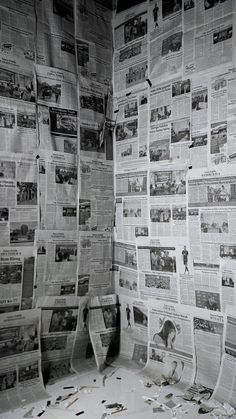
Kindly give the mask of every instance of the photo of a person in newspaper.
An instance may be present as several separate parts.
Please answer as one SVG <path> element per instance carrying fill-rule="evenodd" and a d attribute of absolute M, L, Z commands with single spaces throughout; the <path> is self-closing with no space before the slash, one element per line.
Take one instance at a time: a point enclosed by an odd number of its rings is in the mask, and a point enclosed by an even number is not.
<path fill-rule="evenodd" d="M 57 309 L 53 310 L 51 317 L 51 320 L 49 328 L 49 333 L 66 332 L 74 331 L 76 329 L 77 319 L 77 310 L 75 309 L 68 309 L 62 308 L 64 309 Z"/>
<path fill-rule="evenodd" d="M 153 341 L 157 346 L 158 347 L 163 347 L 167 349 L 173 349 L 177 334 L 176 326 L 173 321 L 172 321 L 168 319 L 164 319 L 159 332 L 155 333 L 153 337 Z"/>
<path fill-rule="evenodd" d="M 124 38 L 125 44 L 145 35 L 147 32 L 147 13 L 143 13 L 142 15 L 136 16 L 133 18 L 125 22 L 124 27 Z"/>
<path fill-rule="evenodd" d="M 153 196 L 169 195 L 184 194 L 186 193 L 186 172 L 183 170 L 177 170 L 173 171 L 168 171 L 150 172 L 150 195 Z"/>
<path fill-rule="evenodd" d="M 32 325 L 19 326 L 4 328 L 0 329 L 0 358 L 6 357 L 23 353 L 24 352 L 36 351 L 39 347 L 38 338 L 38 333 L 36 325 L 32 323 Z"/>
<path fill-rule="evenodd" d="M 182 38 L 183 34 L 182 32 L 178 32 L 172 35 L 171 35 L 163 40 L 162 45 L 162 57 L 166 57 L 167 55 L 179 52 L 182 48 Z"/>
<path fill-rule="evenodd" d="M 176 272 L 176 263 L 175 248 L 151 248 L 150 251 L 150 256 L 151 270 L 157 271 L 168 272 L 172 272 L 172 273 Z"/>
<path fill-rule="evenodd" d="M 170 158 L 170 142 L 169 138 L 167 139 L 151 141 L 150 144 L 149 148 L 150 160 L 152 162 L 165 160 L 169 160 Z"/>
<path fill-rule="evenodd" d="M 16 370 L 12 371 L 8 371 L 0 374 L 0 391 L 3 391 L 11 389 L 15 387 L 16 387 L 17 381 L 17 379 Z"/>
<path fill-rule="evenodd" d="M 228 234 L 228 213 L 222 213 L 224 212 L 217 214 L 213 212 L 202 212 L 201 215 L 201 231 L 204 235 L 206 233 L 215 234 L 219 234 L 217 233 L 224 234 Z"/>

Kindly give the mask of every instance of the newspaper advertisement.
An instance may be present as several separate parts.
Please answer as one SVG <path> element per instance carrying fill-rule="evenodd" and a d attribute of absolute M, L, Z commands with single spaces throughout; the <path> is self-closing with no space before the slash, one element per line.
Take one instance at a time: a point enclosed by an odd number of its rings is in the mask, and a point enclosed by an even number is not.
<path fill-rule="evenodd" d="M 193 273 L 192 260 L 189 246 L 186 241 L 178 240 L 163 239 L 161 240 L 149 240 L 149 243 L 141 245 L 138 244 L 138 258 L 139 280 L 140 291 L 143 298 L 151 297 L 160 300 L 179 302 L 179 282 L 181 281 L 183 287 L 182 292 L 183 294 L 188 281 L 191 282 Z"/>
<path fill-rule="evenodd" d="M 78 183 L 78 178 L 77 157 L 74 155 L 56 152 L 47 153 L 43 150 L 40 157 L 39 162 L 40 195 L 41 212 L 40 217 L 40 224 L 42 229 L 53 230 L 76 230 L 77 222 L 77 205 Z"/>
<path fill-rule="evenodd" d="M 111 279 L 112 271 L 111 273 L 112 261 L 112 235 L 108 232 L 86 232 L 79 232 L 79 249 L 78 272 L 78 283 L 77 294 L 80 296 L 84 296 L 88 294 L 92 296 L 95 295 L 103 295 L 111 292 Z"/>
<path fill-rule="evenodd" d="M 136 370 L 144 367 L 147 361 L 147 351 L 148 329 L 148 309 L 147 302 L 129 297 L 124 295 L 119 298 L 120 304 L 121 328 L 121 332 L 120 353 L 117 362 L 123 366 Z"/>
<path fill-rule="evenodd" d="M 0 246 L 34 246 L 35 232 L 38 225 L 38 207 L 37 209 L 38 195 L 37 166 L 36 160 L 32 160 L 32 158 L 21 155 L 17 157 L 9 154 L 5 155 L 1 153 L 0 162 L 0 199 L 3 205 L 0 209 Z"/>
<path fill-rule="evenodd" d="M 235 53 L 233 48 L 235 35 L 233 29 L 235 22 L 235 18 L 233 14 L 228 15 L 213 21 L 201 22 L 201 26 L 193 27 L 185 33 L 183 39 L 185 47 L 184 49 L 183 64 L 184 68 L 183 69 L 185 76 L 196 72 L 208 70 L 213 67 L 232 62 L 234 58 Z"/>
<path fill-rule="evenodd" d="M 0 413 L 15 409 L 25 403 L 32 403 L 49 396 L 44 388 L 41 370 L 40 333 L 40 326 L 41 310 L 34 309 L 18 312 L 7 313 L 1 314 L 0 327 L 0 407 Z"/>
<path fill-rule="evenodd" d="M 189 233 L 193 257 L 198 259 L 211 261 L 218 257 L 220 252 L 220 245 L 232 244 L 236 241 L 235 236 L 235 221 L 236 211 L 235 207 L 236 199 L 235 192 L 236 178 L 233 168 L 226 168 L 222 167 L 207 170 L 196 169 L 189 172 L 188 194 L 189 210 Z"/>
<path fill-rule="evenodd" d="M 192 132 L 190 148 L 190 164 L 195 168 L 202 167 L 206 167 L 208 163 L 208 151 L 209 137 L 208 133 L 209 107 L 209 84 L 210 86 L 209 78 L 205 77 L 193 77 L 192 80 L 191 116 L 191 130 Z"/>
<path fill-rule="evenodd" d="M 216 313 L 215 311 L 198 309 L 196 308 L 191 308 L 193 319 L 195 354 L 195 369 L 193 381 L 187 391 L 192 394 L 201 393 L 205 392 L 205 397 L 210 397 L 216 384 L 220 368 L 223 351 L 223 341 L 224 319 L 223 313 Z"/>
<path fill-rule="evenodd" d="M 95 159 L 83 156 L 80 162 L 80 177 L 79 222 L 79 230 L 82 231 L 111 231 L 113 225 L 114 217 L 113 181 L 113 169 L 112 162 L 103 160 L 97 162 Z"/>
<path fill-rule="evenodd" d="M 4 153 L 25 153 L 25 151 L 32 154 L 37 147 L 36 122 L 36 109 L 35 104 L 24 101 L 20 101 L 12 97 L 10 102 L 8 98 L 0 97 L 0 128 L 1 142 L 0 151 Z"/>
<path fill-rule="evenodd" d="M 227 310 L 226 317 L 226 323 L 224 333 L 224 352 L 222 360 L 221 367 L 219 375 L 213 395 L 213 398 L 223 403 L 227 402 L 236 409 L 236 343 L 236 320 L 234 307 Z"/>
<path fill-rule="evenodd" d="M 130 169 L 133 166 L 140 165 L 147 162 L 147 155 L 148 113 L 148 102 L 147 89 L 142 89 L 131 93 L 131 96 L 117 98 L 116 104 L 118 113 L 115 132 L 116 140 L 116 170 L 118 171 Z"/>
<path fill-rule="evenodd" d="M 164 302 L 157 302 L 150 300 L 149 302 L 148 357 L 147 363 L 144 372 L 152 378 L 158 385 L 162 384 L 166 385 L 170 384 L 175 385 L 183 389 L 190 383 L 194 370 L 194 343 L 193 336 L 192 319 L 188 308 L 182 305 Z"/>
<path fill-rule="evenodd" d="M 95 359 L 92 345 L 90 340 L 89 331 L 89 297 L 79 297 L 79 305 L 77 325 L 72 354 L 72 366 L 73 370 L 77 373 L 86 372 L 91 369 L 94 369 L 95 365 Z"/>
<path fill-rule="evenodd" d="M 36 280 L 37 289 L 36 290 L 37 296 L 48 295 L 56 295 L 74 294 L 75 290 L 77 274 L 77 249 L 78 245 L 76 232 L 72 231 L 39 231 L 37 233 L 37 257 Z"/>
<path fill-rule="evenodd" d="M 190 118 L 191 86 L 190 78 L 185 80 L 175 80 L 171 83 L 167 83 L 153 86 L 150 91 L 150 138 L 149 151 L 151 166 L 157 162 L 162 163 L 177 162 L 178 164 L 185 163 L 189 158 L 189 147 L 191 140 Z"/>
<path fill-rule="evenodd" d="M 107 50 L 112 50 L 112 28 L 111 24 L 112 16 L 112 11 L 107 7 L 106 7 L 98 1 L 94 0 L 89 1 L 89 3 L 83 0 L 78 0 L 76 3 L 76 24 L 75 28 L 76 38 L 81 39 L 94 43 L 96 48 L 102 47 Z"/>
<path fill-rule="evenodd" d="M 107 366 L 111 365 L 115 360 L 119 354 L 120 340 L 120 313 L 118 299 L 117 295 L 113 294 L 109 295 L 92 297 L 90 300 L 89 315 L 89 331 L 91 340 L 98 369 L 101 371 Z"/>
<path fill-rule="evenodd" d="M 221 309 L 224 313 L 229 306 L 235 306 L 236 302 L 236 287 L 235 283 L 236 279 L 235 274 L 236 276 L 236 265 L 235 261 L 227 260 L 222 260 L 220 264 L 221 286 L 222 303 L 222 307 Z"/>
<path fill-rule="evenodd" d="M 77 70 L 80 77 L 84 77 L 88 79 L 95 80 L 101 83 L 111 83 L 112 65 L 113 54 L 111 49 L 107 49 L 101 45 L 94 42 L 90 42 L 86 40 L 82 39 L 76 39 L 77 65 Z"/>
<path fill-rule="evenodd" d="M 36 38 L 37 54 L 37 63 L 40 64 L 54 67 L 76 72 L 75 44 L 74 41 L 74 1 L 72 0 L 67 1 L 55 0 L 36 0 L 37 26 L 37 34 Z"/>
<path fill-rule="evenodd" d="M 235 141 L 236 137 L 235 120 L 235 103 L 236 95 L 235 91 L 236 75 L 236 70 L 234 67 L 225 69 L 225 71 L 211 78 L 211 115 L 210 138 L 210 163 L 217 165 L 224 163 L 235 163 L 236 151 Z"/>
<path fill-rule="evenodd" d="M 119 91 L 131 88 L 145 82 L 148 76 L 147 45 L 147 34 L 148 26 L 147 22 L 148 16 L 146 5 L 137 5 L 137 7 L 121 13 L 117 14 L 115 18 L 114 39 L 114 43 L 116 51 L 114 59 L 114 64 L 119 64 L 115 67 L 114 80 L 114 87 L 115 91 Z"/>
<path fill-rule="evenodd" d="M 31 309 L 33 305 L 34 292 L 35 270 L 36 249 L 33 247 L 22 247 L 13 248 L 7 247 L 0 247 L 0 293 L 1 297 L 0 302 L 0 313 L 3 313 Z"/>
<path fill-rule="evenodd" d="M 37 307 L 41 308 L 42 314 L 41 344 L 42 360 L 42 372 L 45 384 L 51 384 L 57 380 L 72 373 L 71 363 L 72 349 L 77 325 L 79 301 L 77 297 L 67 296 L 61 297 L 40 297 L 37 301 Z"/>

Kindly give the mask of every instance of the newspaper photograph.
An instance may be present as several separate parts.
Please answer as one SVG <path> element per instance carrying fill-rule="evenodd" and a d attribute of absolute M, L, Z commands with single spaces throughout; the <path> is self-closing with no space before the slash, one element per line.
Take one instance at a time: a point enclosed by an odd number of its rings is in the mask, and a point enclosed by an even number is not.
<path fill-rule="evenodd" d="M 0 302 L 0 313 L 12 312 L 22 310 L 27 310 L 33 308 L 35 273 L 35 268 L 36 250 L 32 247 L 18 247 L 13 249 L 8 247 L 0 247 L 0 293 L 1 297 Z"/>
<path fill-rule="evenodd" d="M 220 271 L 220 265 L 216 263 L 210 263 L 198 261 L 194 260 L 193 265 L 194 271 L 193 275 L 194 277 L 195 293 L 196 307 L 202 308 L 214 311 L 223 311 L 221 305 L 222 305 L 221 296 Z"/>
<path fill-rule="evenodd" d="M 116 359 L 119 353 L 120 341 L 120 312 L 118 300 L 118 296 L 114 294 L 104 296 L 90 298 L 89 315 L 89 331 L 98 370 L 102 371 L 106 366 L 110 366 Z"/>
<path fill-rule="evenodd" d="M 73 369 L 76 373 L 86 372 L 91 369 L 94 369 L 96 364 L 93 349 L 90 338 L 89 333 L 89 297 L 79 297 L 79 303 L 78 316 L 76 332 L 73 347 L 71 364 Z"/>
<path fill-rule="evenodd" d="M 86 79 L 84 77 L 80 77 L 80 83 L 79 87 L 80 93 L 80 117 L 82 121 L 92 121 L 96 122 L 101 125 L 104 120 L 106 111 L 105 109 L 105 104 L 104 85 L 97 82 Z"/>
<path fill-rule="evenodd" d="M 0 97 L 8 98 L 8 102 L 12 99 L 19 100 L 27 102 L 35 102 L 35 88 L 34 84 L 33 63 L 30 61 L 25 61 L 15 55 L 13 60 L 12 58 L 12 64 L 6 65 L 3 59 L 1 60 L 0 65 Z"/>
<path fill-rule="evenodd" d="M 32 403 L 50 396 L 45 390 L 42 377 L 41 368 L 40 334 L 41 316 L 41 310 L 35 309 L 33 310 L 27 310 L 15 313 L 7 313 L 1 314 L 0 327 L 0 412 L 2 413 L 8 410 L 12 410 L 22 406 L 22 402 L 27 403 Z"/>
<path fill-rule="evenodd" d="M 155 170 L 151 169 L 150 174 L 150 201 L 153 205 L 155 203 L 160 204 L 160 200 L 162 201 L 161 203 L 165 204 L 169 203 L 186 205 L 186 175 L 187 173 L 186 168 L 182 167 L 182 168 L 176 166 L 173 170 L 171 166 L 167 166 L 160 170 Z"/>
<path fill-rule="evenodd" d="M 116 195 L 117 197 L 122 196 L 132 196 L 147 195 L 147 171 L 135 171 L 137 172 L 119 173 L 116 176 Z"/>
<path fill-rule="evenodd" d="M 81 296 L 90 295 L 90 296 L 97 295 L 103 295 L 111 292 L 112 287 L 111 284 L 112 271 L 111 273 L 112 261 L 112 236 L 110 232 L 89 232 L 79 232 L 79 239 L 78 246 L 79 244 L 78 276 L 78 282 L 77 295 Z"/>
<path fill-rule="evenodd" d="M 148 306 L 147 302 L 123 295 L 119 297 L 120 306 L 121 328 L 121 333 L 120 352 L 116 364 L 130 368 L 133 370 L 142 369 L 145 365 L 147 361 L 147 351 L 148 329 Z"/>
<path fill-rule="evenodd" d="M 124 11 L 121 13 L 117 13 L 115 17 L 114 43 L 114 45 L 116 50 L 132 42 L 137 40 L 142 41 L 142 38 L 146 37 L 148 24 L 147 21 L 148 17 L 147 14 L 146 5 L 139 4 L 133 9 L 128 11 Z"/>
<path fill-rule="evenodd" d="M 226 315 L 225 327 L 224 332 L 224 353 L 222 359 L 221 367 L 219 375 L 213 395 L 213 398 L 223 403 L 227 402 L 236 409 L 236 394 L 235 390 L 236 372 L 235 374 L 236 368 L 236 349 L 236 321 L 235 312 L 234 308 L 228 308 Z"/>
<path fill-rule="evenodd" d="M 192 319 L 188 308 L 181 305 L 159 301 L 149 300 L 149 317 L 148 340 L 148 355 L 147 364 L 143 371 L 158 385 L 175 385 L 182 389 L 189 385 L 194 369 L 194 345 L 193 336 Z"/>
<path fill-rule="evenodd" d="M 42 372 L 45 384 L 53 384 L 56 380 L 73 373 L 71 363 L 72 350 L 78 318 L 78 308 L 79 304 L 78 297 L 65 296 L 63 297 L 39 297 L 37 300 L 37 307 L 41 308 L 42 316 L 41 342 L 42 360 Z"/>
<path fill-rule="evenodd" d="M 174 236 L 185 237 L 187 234 L 187 209 L 185 204 L 175 205 L 164 204 L 162 205 L 152 204 L 151 202 L 150 207 L 150 236 L 154 237 L 165 236 Z"/>

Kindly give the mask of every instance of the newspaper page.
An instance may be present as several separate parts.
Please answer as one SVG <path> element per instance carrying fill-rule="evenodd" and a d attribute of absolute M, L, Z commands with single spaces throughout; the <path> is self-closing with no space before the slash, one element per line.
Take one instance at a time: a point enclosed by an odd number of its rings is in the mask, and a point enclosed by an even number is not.
<path fill-rule="evenodd" d="M 78 0 L 76 3 L 76 24 L 75 28 L 76 38 L 91 42 L 95 44 L 96 48 L 102 47 L 107 50 L 112 50 L 112 28 L 111 24 L 112 16 L 112 11 L 107 7 L 99 1 L 93 0 L 89 1 L 89 3 L 83 0 Z"/>
<path fill-rule="evenodd" d="M 0 247 L 0 254 L 0 313 L 12 312 L 20 310 L 27 310 L 33 308 L 34 292 L 35 270 L 36 249 L 33 247 L 22 247 L 13 248 L 7 247 Z"/>
<path fill-rule="evenodd" d="M 185 76 L 196 72 L 208 70 L 211 68 L 234 61 L 235 52 L 233 47 L 235 40 L 235 34 L 233 29 L 235 25 L 235 19 L 234 14 L 231 13 L 226 16 L 212 20 L 212 19 L 200 22 L 200 26 L 193 27 L 184 33 L 183 39 L 185 48 L 184 47 L 183 65 L 183 69 Z M 217 5 L 216 2 L 213 7 Z M 204 2 L 198 2 L 202 4 Z"/>
<path fill-rule="evenodd" d="M 120 313 L 118 300 L 118 296 L 114 294 L 109 295 L 92 297 L 90 300 L 89 315 L 89 331 L 91 340 L 98 369 L 101 371 L 107 366 L 111 365 L 115 360 L 119 354 L 120 340 Z"/>
<path fill-rule="evenodd" d="M 147 350 L 148 328 L 148 309 L 147 302 L 122 295 L 119 299 L 120 303 L 121 327 L 120 352 L 118 360 L 116 362 L 121 365 L 136 370 L 142 368 L 145 366 L 147 359 Z"/>
<path fill-rule="evenodd" d="M 0 60 L 3 62 L 11 62 L 18 58 L 29 63 L 33 68 L 35 56 L 35 21 L 34 6 L 29 4 L 27 5 L 25 0 L 19 9 L 19 2 L 8 2 L 4 0 L 1 4 L 0 11 L 1 28 L 0 31 L 1 45 Z"/>
<path fill-rule="evenodd" d="M 76 232 L 72 231 L 47 231 L 39 230 L 37 233 L 37 257 L 36 280 L 36 296 L 51 295 L 59 295 L 74 294 L 75 292 L 77 273 L 77 249 L 78 245 Z"/>
<path fill-rule="evenodd" d="M 136 237 L 141 236 L 148 236 L 148 212 L 147 189 L 147 171 L 139 171 L 137 167 L 137 171 L 124 173 L 124 172 L 116 174 L 116 237 L 118 241 L 122 240 L 134 242 Z"/>
<path fill-rule="evenodd" d="M 223 1 L 219 2 L 204 1 L 196 2 L 190 0 L 184 1 L 184 26 L 185 32 L 194 27 L 209 23 L 210 22 L 232 13 L 235 9 L 234 0 L 228 0 L 227 2 Z"/>
<path fill-rule="evenodd" d="M 111 83 L 112 65 L 113 54 L 111 48 L 106 48 L 99 44 L 83 39 L 76 39 L 77 65 L 77 70 L 80 77 L 84 77 L 88 79 L 95 80 L 101 83 Z"/>
<path fill-rule="evenodd" d="M 77 373 L 86 372 L 91 369 L 94 369 L 95 365 L 95 359 L 93 349 L 90 338 L 89 333 L 89 297 L 79 297 L 79 305 L 77 325 L 72 354 L 72 359 L 71 361 L 73 370 Z"/>
<path fill-rule="evenodd" d="M 112 261 L 112 234 L 109 232 L 90 232 L 84 231 L 79 233 L 78 281 L 77 294 L 80 296 L 84 296 L 88 294 L 92 296 L 95 295 L 102 295 L 110 293 L 112 290 L 111 281 L 112 271 L 111 273 Z"/>
<path fill-rule="evenodd" d="M 179 164 L 188 162 L 189 156 L 189 147 L 191 139 L 190 119 L 191 87 L 190 79 L 182 80 L 175 79 L 171 83 L 167 83 L 153 86 L 150 90 L 150 123 L 149 127 L 150 133 L 150 140 L 149 149 L 150 161 L 152 166 L 157 163 L 165 163 L 174 162 Z"/>
<path fill-rule="evenodd" d="M 220 73 L 211 78 L 211 115 L 210 138 L 210 147 L 209 151 L 210 159 L 210 163 L 213 164 L 218 165 L 222 163 L 235 163 L 236 151 L 235 140 L 236 136 L 235 121 L 235 104 L 236 94 L 235 90 L 236 80 L 236 69 L 232 67 L 226 69 Z"/>
<path fill-rule="evenodd" d="M 143 298 L 151 297 L 159 300 L 163 300 L 175 302 L 179 302 L 179 295 L 180 281 L 183 295 L 185 291 L 184 285 L 192 280 L 193 273 L 191 256 L 189 246 L 186 241 L 167 239 L 160 240 L 149 240 L 147 244 L 138 245 L 138 256 L 139 282 L 140 292 Z"/>
<path fill-rule="evenodd" d="M 195 168 L 202 167 L 206 167 L 208 163 L 208 150 L 209 138 L 208 131 L 209 109 L 209 94 L 210 78 L 197 76 L 198 77 L 192 77 L 191 82 L 192 87 L 191 108 L 191 132 L 192 130 L 190 149 L 190 165 Z"/>
<path fill-rule="evenodd" d="M 118 111 L 115 130 L 116 142 L 116 170 L 118 171 L 130 169 L 131 167 L 147 163 L 147 142 L 148 126 L 147 128 L 148 120 L 148 93 L 146 88 L 133 92 L 127 97 L 120 97 L 116 99 L 117 113 Z"/>
<path fill-rule="evenodd" d="M 114 79 L 114 90 L 118 92 L 127 89 L 133 89 L 131 88 L 145 82 L 148 76 L 147 44 L 147 34 L 148 26 L 147 22 L 148 16 L 146 4 L 140 4 L 134 8 L 116 14 L 114 26 L 114 46 L 116 50 L 114 61 L 115 66 Z"/>
<path fill-rule="evenodd" d="M 236 302 L 236 287 L 235 283 L 236 279 L 235 274 L 236 276 L 236 265 L 235 261 L 227 260 L 222 260 L 220 264 L 221 284 L 222 305 L 222 309 L 221 310 L 225 312 L 228 306 L 235 306 Z"/>
<path fill-rule="evenodd" d="M 213 394 L 213 398 L 223 403 L 227 402 L 236 409 L 236 323 L 235 310 L 231 308 L 227 310 L 226 317 L 226 324 L 224 332 L 224 352 L 222 360 L 220 372 L 218 378 L 215 389 Z"/>
<path fill-rule="evenodd" d="M 0 407 L 0 413 L 15 409 L 23 404 L 35 402 L 41 399 L 48 397 L 48 395 L 44 388 L 41 371 L 40 331 L 40 322 L 41 310 L 34 309 L 18 312 L 1 314 L 0 323 Z"/>
<path fill-rule="evenodd" d="M 192 320 L 188 307 L 176 304 L 164 302 L 156 302 L 151 300 L 149 301 L 148 358 L 144 372 L 152 378 L 156 384 L 168 384 L 177 385 L 182 389 L 189 385 L 194 372 L 194 348 Z"/>
<path fill-rule="evenodd" d="M 191 246 L 192 256 L 200 260 L 213 261 L 220 256 L 220 245 L 235 243 L 235 218 L 236 214 L 235 203 L 236 203 L 235 190 L 236 179 L 234 169 L 229 167 L 220 167 L 222 168 L 202 169 L 196 169 L 189 172 L 188 192 L 189 206 L 189 233 Z"/>
<path fill-rule="evenodd" d="M 77 206 L 78 184 L 78 177 L 77 158 L 75 155 L 56 152 L 47 152 L 43 150 L 41 154 L 39 163 L 40 195 L 41 212 L 40 217 L 40 224 L 42 229 L 51 230 L 60 230 L 75 231 L 77 226 Z"/>
<path fill-rule="evenodd" d="M 36 0 L 37 28 L 36 44 L 37 50 L 37 63 L 40 64 L 55 67 L 74 72 L 76 72 L 75 43 L 74 38 L 74 24 L 75 20 L 74 15 L 74 0 Z"/>
<path fill-rule="evenodd" d="M 223 351 L 223 341 L 224 319 L 223 313 L 216 313 L 216 311 L 191 308 L 193 319 L 195 353 L 195 369 L 193 381 L 188 389 L 188 393 L 192 394 L 203 393 L 211 395 L 215 387 L 220 369 Z"/>
<path fill-rule="evenodd" d="M 96 231 L 96 230 L 111 231 L 114 220 L 114 209 L 113 186 L 113 166 L 111 161 L 104 161 L 106 160 L 96 161 L 94 158 L 82 156 L 80 162 L 80 178 L 79 211 L 79 231 Z"/>
<path fill-rule="evenodd" d="M 187 210 L 186 191 L 186 177 L 187 171 L 185 166 L 169 166 L 171 165 L 156 169 L 151 166 L 150 173 L 150 236 L 174 236 L 185 237 L 187 234 L 187 229 L 186 214 Z"/>
<path fill-rule="evenodd" d="M 26 149 L 28 153 L 33 154 L 37 146 L 36 123 L 36 107 L 34 103 L 18 100 L 13 97 L 9 100 L 8 98 L 0 97 L 0 128 L 1 142 L 0 151 L 4 153 L 25 153 Z M 1 78 L 1 71 L 0 76 Z"/>
<path fill-rule="evenodd" d="M 67 296 L 58 297 L 41 297 L 37 299 L 37 307 L 41 308 L 42 314 L 41 346 L 42 356 L 42 372 L 45 384 L 51 384 L 57 380 L 72 373 L 71 362 L 72 351 L 76 328 L 77 326 L 79 301 L 77 297 Z"/>
<path fill-rule="evenodd" d="M 34 246 L 35 232 L 38 225 L 38 207 L 37 209 L 38 195 L 37 164 L 37 160 L 32 160 L 32 158 L 21 155 L 17 156 L 9 154 L 1 154 L 0 161 L 0 197 L 2 204 L 0 211 L 0 246 Z"/>

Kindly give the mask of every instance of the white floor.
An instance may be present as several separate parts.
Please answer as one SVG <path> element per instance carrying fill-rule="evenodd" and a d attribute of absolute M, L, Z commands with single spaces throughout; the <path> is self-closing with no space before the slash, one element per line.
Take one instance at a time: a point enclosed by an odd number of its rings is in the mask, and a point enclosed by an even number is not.
<path fill-rule="evenodd" d="M 177 396 L 182 392 L 172 386 L 161 387 L 154 385 L 149 388 L 145 386 L 148 382 L 148 379 L 131 371 L 120 368 L 113 371 L 113 375 L 110 370 L 103 386 L 103 376 L 95 370 L 79 376 L 73 376 L 46 388 L 50 394 L 50 398 L 33 405 L 28 405 L 11 412 L 0 415 L 0 419 L 23 419 L 24 415 L 28 413 L 25 417 L 32 418 L 37 418 L 39 413 L 44 409 L 48 399 L 51 403 L 51 406 L 47 408 L 41 417 L 43 419 L 70 419 L 78 417 L 82 419 L 105 419 L 107 414 L 115 418 L 140 419 L 164 419 L 179 418 L 194 419 L 202 416 L 197 413 L 199 406 L 190 402 L 186 402 Z M 177 409 L 164 412 L 153 413 L 153 409 L 159 405 L 154 401 L 149 404 L 146 402 L 147 398 L 155 396 L 158 403 L 166 402 L 171 399 L 165 397 L 168 393 L 173 393 L 172 400 L 177 404 L 182 404 Z M 105 406 L 112 403 L 121 403 L 127 410 L 117 413 L 113 413 L 116 409 L 109 409 Z M 57 397 L 66 395 L 76 390 L 77 386 L 78 392 L 66 400 L 61 402 L 58 406 L 53 406 Z M 204 414 L 205 419 L 213 418 L 210 414 Z M 66 386 L 75 386 L 71 389 L 62 389 Z M 71 406 L 67 405 L 78 398 Z M 82 411 L 81 415 L 75 415 Z M 34 409 L 28 414 L 32 407 Z M 88 387 L 81 388 L 83 385 Z"/>

